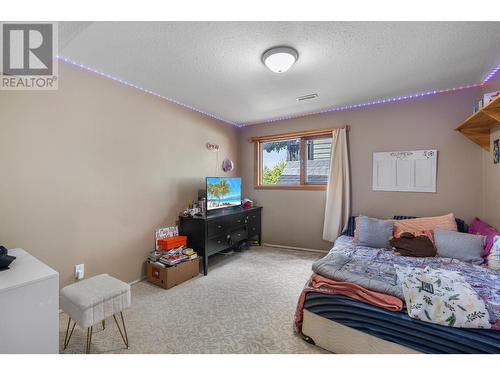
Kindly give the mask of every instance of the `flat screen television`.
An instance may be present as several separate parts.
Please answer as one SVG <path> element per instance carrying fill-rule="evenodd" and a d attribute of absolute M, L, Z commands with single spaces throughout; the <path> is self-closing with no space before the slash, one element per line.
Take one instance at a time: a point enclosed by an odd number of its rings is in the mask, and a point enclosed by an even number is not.
<path fill-rule="evenodd" d="M 207 211 L 221 208 L 241 205 L 241 177 L 206 177 Z"/>

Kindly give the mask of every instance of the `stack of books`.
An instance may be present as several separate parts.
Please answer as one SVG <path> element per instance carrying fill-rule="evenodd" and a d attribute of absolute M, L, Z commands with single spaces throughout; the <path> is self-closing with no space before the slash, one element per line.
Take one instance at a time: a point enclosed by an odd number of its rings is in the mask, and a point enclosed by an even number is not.
<path fill-rule="evenodd" d="M 172 266 L 188 260 L 188 257 L 181 253 L 170 253 L 161 257 L 159 261 L 167 266 Z"/>
<path fill-rule="evenodd" d="M 150 263 L 163 267 L 171 267 L 183 262 L 197 258 L 196 252 L 192 249 L 187 247 L 187 236 L 179 236 L 179 231 L 177 226 L 172 226 L 170 227 L 163 228 L 155 230 L 155 250 L 150 253 L 147 260 Z"/>
<path fill-rule="evenodd" d="M 187 248 L 183 250 L 183 254 L 189 258 L 190 260 L 195 259 L 197 258 L 197 254 L 194 250 L 190 248 Z"/>
<path fill-rule="evenodd" d="M 473 105 L 473 113 L 476 113 L 490 102 L 500 95 L 500 91 L 494 91 L 496 92 L 492 92 L 484 94 L 483 98 L 479 100 L 478 104 Z"/>
<path fill-rule="evenodd" d="M 182 246 L 178 248 L 166 251 L 167 250 L 155 250 L 151 252 L 148 256 L 147 260 L 149 263 L 153 263 L 162 267 L 169 267 L 174 266 L 183 262 L 197 258 L 197 253 L 193 249 Z"/>

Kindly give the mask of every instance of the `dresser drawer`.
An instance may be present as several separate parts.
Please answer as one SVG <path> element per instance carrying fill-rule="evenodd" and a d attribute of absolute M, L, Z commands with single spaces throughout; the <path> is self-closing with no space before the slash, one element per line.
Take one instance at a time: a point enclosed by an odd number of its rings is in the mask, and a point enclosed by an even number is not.
<path fill-rule="evenodd" d="M 231 219 L 231 225 L 233 228 L 245 225 L 248 223 L 248 216 L 245 212 L 244 214 L 234 215 Z"/>
<path fill-rule="evenodd" d="M 223 234 L 227 234 L 228 230 L 230 226 L 230 222 L 226 219 L 221 219 L 219 220 L 209 221 L 207 231 L 208 229 L 208 236 L 209 238 L 222 236 Z"/>
<path fill-rule="evenodd" d="M 250 226 L 260 226 L 261 218 L 260 212 L 251 212 L 248 216 L 248 221 Z"/>
<path fill-rule="evenodd" d="M 229 239 L 227 235 L 223 235 L 223 236 L 216 237 L 208 239 L 207 243 L 208 247 L 207 250 L 207 254 L 210 255 L 218 252 L 228 248 L 230 247 Z"/>
<path fill-rule="evenodd" d="M 260 222 L 256 223 L 258 224 L 254 223 L 250 223 L 248 226 L 248 236 L 249 238 L 260 233 Z"/>
<path fill-rule="evenodd" d="M 240 228 L 240 229 L 232 231 L 230 235 L 231 243 L 234 244 L 235 244 L 241 241 L 248 238 L 248 234 L 246 229 L 244 228 Z"/>

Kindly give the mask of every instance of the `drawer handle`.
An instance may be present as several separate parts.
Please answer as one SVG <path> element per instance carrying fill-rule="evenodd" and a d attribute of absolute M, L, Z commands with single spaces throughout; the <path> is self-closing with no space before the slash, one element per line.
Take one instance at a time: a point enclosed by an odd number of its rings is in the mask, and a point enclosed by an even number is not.
<path fill-rule="evenodd" d="M 216 242 L 219 244 L 221 244 L 221 241 L 219 240 Z"/>
<path fill-rule="evenodd" d="M 221 229 L 223 227 L 220 225 L 218 225 L 218 229 Z"/>
<path fill-rule="evenodd" d="M 239 219 L 236 221 L 239 223 L 242 221 Z"/>
<path fill-rule="evenodd" d="M 255 231 L 257 229 L 254 227 L 251 229 Z"/>
<path fill-rule="evenodd" d="M 236 235 L 239 237 L 242 235 L 239 233 Z"/>
<path fill-rule="evenodd" d="M 257 216 L 252 216 L 253 219 L 257 218 L 255 217 Z"/>

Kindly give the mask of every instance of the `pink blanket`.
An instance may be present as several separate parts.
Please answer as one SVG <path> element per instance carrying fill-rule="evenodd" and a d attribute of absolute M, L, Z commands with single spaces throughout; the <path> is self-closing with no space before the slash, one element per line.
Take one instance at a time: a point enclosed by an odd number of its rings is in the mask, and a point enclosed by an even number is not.
<path fill-rule="evenodd" d="M 399 298 L 367 289 L 354 283 L 332 280 L 319 275 L 314 272 L 303 290 L 299 299 L 295 316 L 295 329 L 298 334 L 302 331 L 303 312 L 304 304 L 307 293 L 314 292 L 332 295 L 337 294 L 346 296 L 356 300 L 377 306 L 392 311 L 402 311 L 403 303 Z"/>

